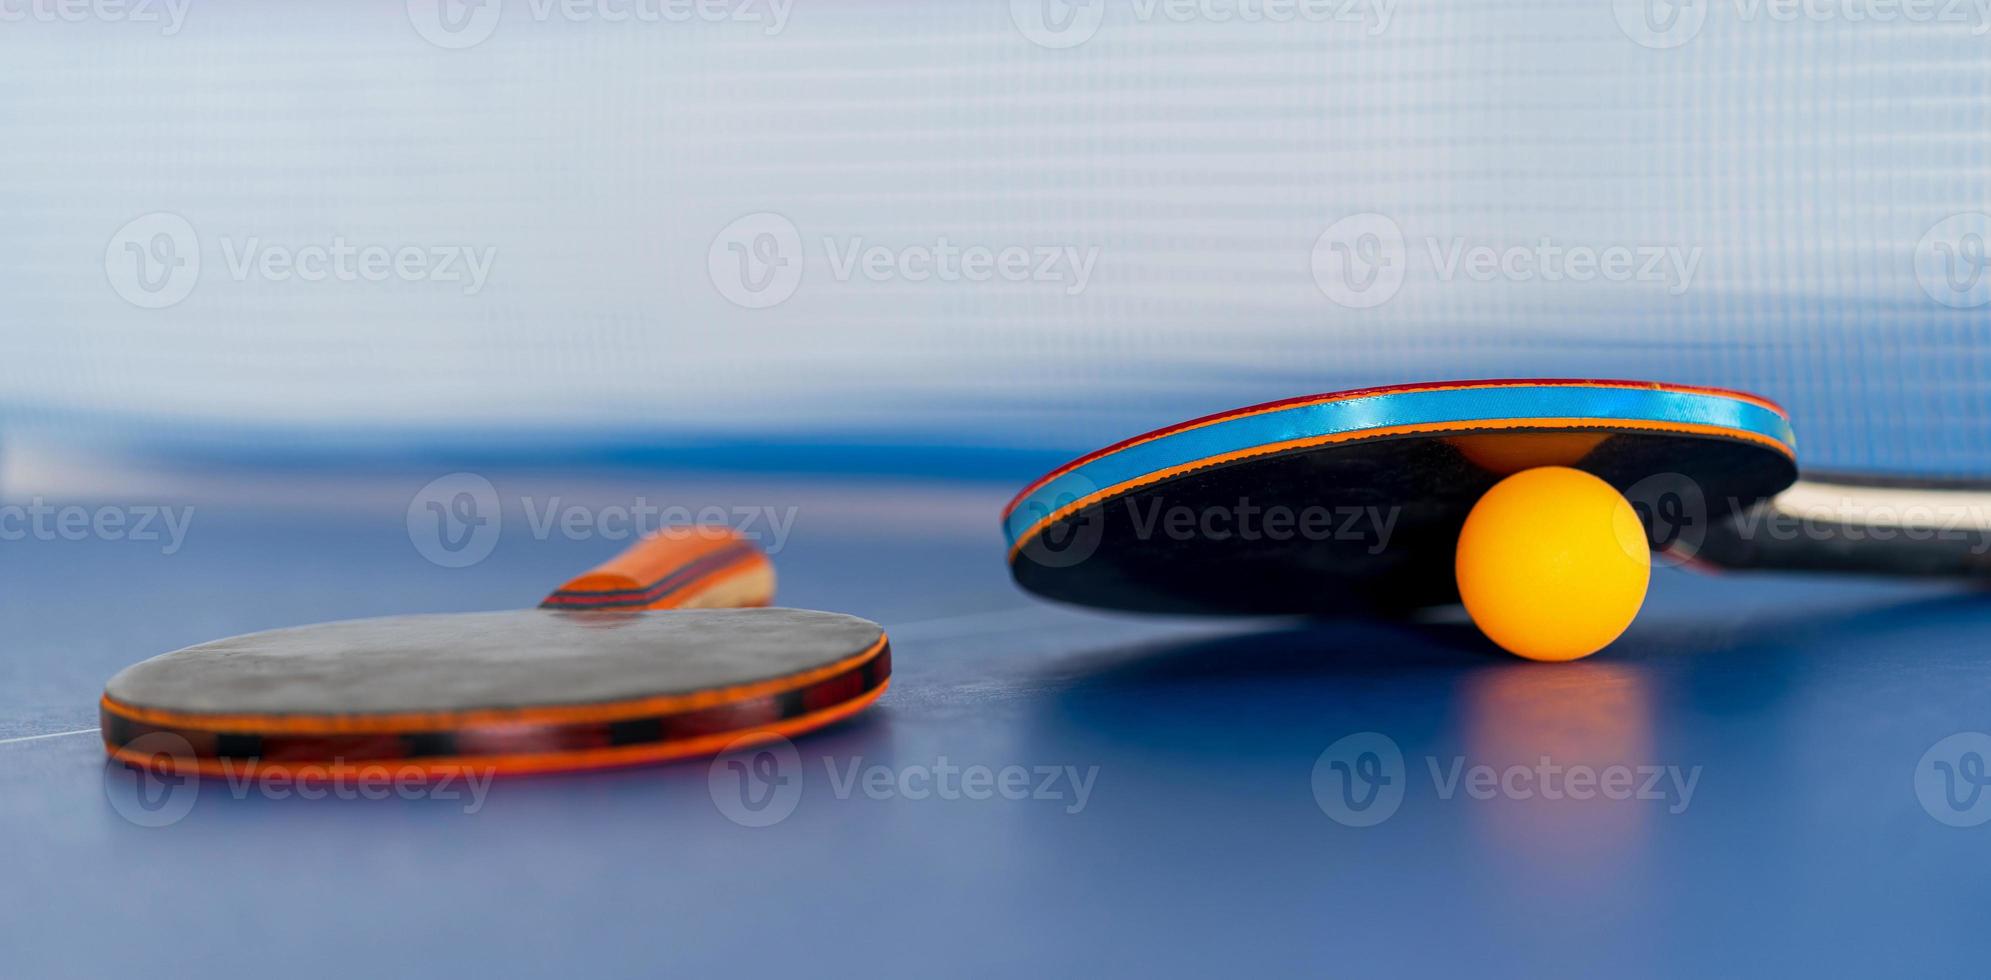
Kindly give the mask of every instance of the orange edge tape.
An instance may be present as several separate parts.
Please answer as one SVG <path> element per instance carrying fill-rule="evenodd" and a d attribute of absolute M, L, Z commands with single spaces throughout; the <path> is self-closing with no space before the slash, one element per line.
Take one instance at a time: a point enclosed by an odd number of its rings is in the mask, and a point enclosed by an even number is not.
<path fill-rule="evenodd" d="M 866 650 L 826 666 L 780 678 L 681 695 L 661 695 L 618 702 L 537 708 L 487 709 L 459 712 L 418 712 L 324 716 L 280 714 L 203 714 L 144 708 L 119 702 L 104 694 L 100 703 L 105 711 L 145 724 L 227 733 L 324 734 L 392 734 L 426 730 L 445 730 L 485 724 L 561 724 L 618 721 L 633 717 L 684 712 L 793 690 L 850 670 L 879 655 L 889 644 L 884 634 Z"/>
<path fill-rule="evenodd" d="M 211 778 L 264 778 L 278 776 L 321 778 L 360 778 L 418 772 L 425 778 L 452 777 L 470 772 L 517 775 L 637 765 L 716 753 L 737 740 L 748 739 L 751 744 L 808 732 L 855 715 L 880 698 L 889 686 L 889 679 L 870 692 L 854 700 L 780 722 L 674 742 L 539 754 L 444 757 L 430 759 L 351 763 L 270 763 L 196 758 L 176 771 Z M 105 745 L 110 757 L 131 766 L 150 766 L 157 755 L 112 748 Z"/>

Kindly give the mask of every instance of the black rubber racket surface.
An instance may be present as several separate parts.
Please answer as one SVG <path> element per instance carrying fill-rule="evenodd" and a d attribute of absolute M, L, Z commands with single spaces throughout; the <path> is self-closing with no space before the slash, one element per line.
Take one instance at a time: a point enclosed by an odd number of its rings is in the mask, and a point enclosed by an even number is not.
<path fill-rule="evenodd" d="M 107 751 L 122 761 L 208 775 L 371 772 L 544 772 L 636 764 L 717 752 L 743 737 L 799 734 L 851 716 L 885 692 L 890 672 L 889 642 L 878 624 L 843 614 L 776 608 L 688 608 L 699 606 L 764 604 L 772 594 L 772 571 L 763 554 L 728 531 L 700 531 L 653 538 L 561 588 L 535 610 L 391 617 L 279 629 L 214 641 L 166 654 L 128 668 L 109 680 L 99 707 Z"/>
<path fill-rule="evenodd" d="M 1080 605 L 1149 612 L 1267 614 L 1399 613 L 1458 601 L 1453 565 L 1459 529 L 1479 497 L 1502 477 L 1539 465 L 1571 466 L 1594 473 L 1627 494 L 1652 529 L 1675 508 L 1692 512 L 1702 530 L 1779 492 L 1796 478 L 1795 445 L 1785 413 L 1773 403 L 1739 392 L 1628 381 L 1500 380 L 1433 383 L 1314 395 L 1240 409 L 1151 432 L 1073 461 L 1026 487 L 1005 512 L 1011 574 L 1023 589 Z"/>

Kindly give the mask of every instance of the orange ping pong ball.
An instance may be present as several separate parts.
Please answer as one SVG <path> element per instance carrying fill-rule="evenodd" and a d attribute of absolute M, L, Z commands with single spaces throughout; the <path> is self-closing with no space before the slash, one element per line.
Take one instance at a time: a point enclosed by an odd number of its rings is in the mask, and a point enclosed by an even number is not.
<path fill-rule="evenodd" d="M 1650 579 L 1650 552 L 1637 514 L 1619 492 L 1598 477 L 1572 468 L 1552 466 L 1526 470 L 1507 477 L 1488 490 L 1469 513 L 1459 538 L 1455 572 L 1462 600 L 1473 621 L 1494 643 L 1524 658 L 1541 661 L 1566 661 L 1584 658 L 1611 643 L 1631 624 L 1642 604 Z"/>

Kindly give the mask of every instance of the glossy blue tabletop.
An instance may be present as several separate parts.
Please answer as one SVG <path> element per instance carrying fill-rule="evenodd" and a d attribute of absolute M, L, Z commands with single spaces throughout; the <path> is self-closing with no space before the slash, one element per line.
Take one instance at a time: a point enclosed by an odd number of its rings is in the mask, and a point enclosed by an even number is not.
<path fill-rule="evenodd" d="M 489 557 L 460 569 L 432 563 L 410 533 L 408 504 L 437 473 L 383 474 L 358 487 L 311 478 L 195 497 L 181 543 L 27 538 L 0 543 L 0 869 L 0 961 L 12 977 L 281 972 L 305 976 L 557 973 L 593 976 L 756 974 L 911 976 L 1039 973 L 1402 975 L 1981 975 L 1991 953 L 1981 915 L 1991 904 L 1991 824 L 1991 792 L 1971 800 L 1973 733 L 1991 729 L 1991 599 L 1926 585 L 1658 572 L 1641 620 L 1607 652 L 1579 664 L 1524 664 L 1493 651 L 1464 623 L 1143 621 L 1036 603 L 1008 584 L 997 515 L 1011 485 L 612 473 L 492 475 L 508 511 Z M 152 784 L 103 762 L 93 704 L 106 678 L 132 661 L 222 635 L 343 617 L 519 607 L 620 544 L 534 524 L 556 503 L 597 514 L 639 497 L 791 517 L 775 549 L 783 604 L 849 612 L 882 621 L 894 637 L 896 672 L 890 693 L 862 718 L 798 739 L 770 783 L 702 761 L 403 795 L 332 792 L 317 800 L 218 781 Z"/>

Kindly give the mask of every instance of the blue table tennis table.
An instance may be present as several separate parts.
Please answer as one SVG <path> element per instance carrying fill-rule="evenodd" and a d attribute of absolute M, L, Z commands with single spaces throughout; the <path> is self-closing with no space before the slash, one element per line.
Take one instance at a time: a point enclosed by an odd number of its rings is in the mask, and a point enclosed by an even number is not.
<path fill-rule="evenodd" d="M 599 534 L 541 533 L 515 508 L 485 560 L 442 568 L 410 541 L 406 503 L 435 472 L 265 478 L 251 491 L 197 498 L 181 543 L 21 538 L 0 544 L 0 841 L 0 972 L 10 976 L 299 975 L 1230 975 L 1984 975 L 1991 825 L 1963 826 L 1991 807 L 1971 733 L 1991 730 L 1991 598 L 1943 586 L 1660 571 L 1641 619 L 1605 654 L 1574 664 L 1523 663 L 1495 652 L 1465 624 L 1141 619 L 1058 609 L 1009 584 L 997 516 L 1012 483 L 609 470 L 488 474 L 509 505 L 649 500 L 770 508 L 793 519 L 775 550 L 782 604 L 851 612 L 885 623 L 895 642 L 893 687 L 865 716 L 798 739 L 776 773 L 698 761 L 588 774 L 501 779 L 475 792 L 281 794 L 212 780 L 154 784 L 103 761 L 94 705 L 106 677 L 133 661 L 217 636 L 344 617 L 519 607 L 621 546 Z"/>

